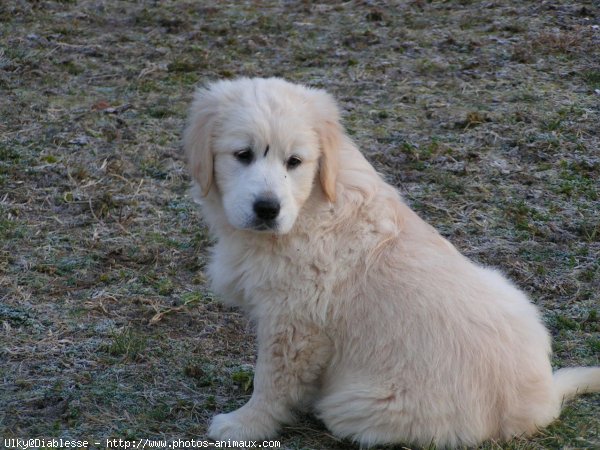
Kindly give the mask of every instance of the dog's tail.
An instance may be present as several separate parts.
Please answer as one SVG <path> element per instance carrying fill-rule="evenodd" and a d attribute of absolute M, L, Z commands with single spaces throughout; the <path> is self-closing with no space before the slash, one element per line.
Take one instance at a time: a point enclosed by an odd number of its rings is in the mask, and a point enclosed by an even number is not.
<path fill-rule="evenodd" d="M 558 399 L 563 402 L 567 401 L 580 394 L 600 392 L 600 367 L 576 367 L 574 368 L 565 368 L 557 370 L 553 375 L 555 390 Z"/>

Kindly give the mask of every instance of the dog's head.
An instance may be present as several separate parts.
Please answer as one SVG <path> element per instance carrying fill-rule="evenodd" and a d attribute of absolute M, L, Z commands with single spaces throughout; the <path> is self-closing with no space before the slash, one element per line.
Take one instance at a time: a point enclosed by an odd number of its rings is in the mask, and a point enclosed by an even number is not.
<path fill-rule="evenodd" d="M 343 134 L 339 120 L 339 112 L 333 99 L 323 91 L 289 83 L 280 79 L 243 79 L 216 82 L 196 92 L 184 136 L 184 146 L 192 176 L 201 188 L 203 196 L 218 195 L 228 221 L 235 228 L 284 234 L 290 231 L 302 206 L 310 195 L 316 179 L 326 198 L 335 202 L 339 149 Z"/>

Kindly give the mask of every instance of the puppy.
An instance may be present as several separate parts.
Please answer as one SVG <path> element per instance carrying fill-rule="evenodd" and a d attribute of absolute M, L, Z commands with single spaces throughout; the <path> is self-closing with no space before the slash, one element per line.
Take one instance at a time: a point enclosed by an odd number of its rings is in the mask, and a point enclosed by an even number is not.
<path fill-rule="evenodd" d="M 236 411 L 215 416 L 207 433 L 214 439 L 254 440 L 275 436 L 281 424 L 293 421 L 293 411 L 310 407 L 334 434 L 366 446 L 383 443 L 404 443 L 445 446 L 474 445 L 486 439 L 505 439 L 534 432 L 559 416 L 562 402 L 578 393 L 600 391 L 600 368 L 550 369 L 550 339 L 537 311 L 524 294 L 499 273 L 469 261 L 405 204 L 396 190 L 384 182 L 341 128 L 337 105 L 327 93 L 276 79 L 242 79 L 216 82 L 196 92 L 184 137 L 184 146 L 203 214 L 217 240 L 208 269 L 213 288 L 227 304 L 242 307 L 256 324 L 258 348 L 253 394 L 248 403 Z"/>

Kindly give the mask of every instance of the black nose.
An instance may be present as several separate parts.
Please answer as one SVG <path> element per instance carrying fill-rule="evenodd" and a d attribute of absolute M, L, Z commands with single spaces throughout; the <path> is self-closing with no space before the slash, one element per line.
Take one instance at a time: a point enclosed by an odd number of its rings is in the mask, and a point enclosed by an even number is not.
<path fill-rule="evenodd" d="M 270 198 L 263 198 L 255 201 L 253 208 L 255 213 L 258 218 L 267 221 L 275 219 L 278 215 L 280 210 L 280 204 L 277 200 Z"/>

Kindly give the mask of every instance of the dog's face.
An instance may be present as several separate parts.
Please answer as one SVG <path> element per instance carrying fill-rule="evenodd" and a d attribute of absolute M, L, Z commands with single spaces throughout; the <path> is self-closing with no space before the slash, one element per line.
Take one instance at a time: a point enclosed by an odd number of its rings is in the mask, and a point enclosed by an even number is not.
<path fill-rule="evenodd" d="M 315 179 L 320 179 L 319 185 L 328 199 L 334 201 L 338 151 L 341 135 L 337 109 L 332 99 L 324 92 L 288 83 L 279 79 L 241 79 L 236 81 L 219 82 L 197 92 L 192 107 L 188 126 L 184 136 L 184 144 L 193 176 L 200 185 L 204 195 L 218 195 L 229 224 L 236 228 L 284 234 L 290 231 L 303 205 L 312 192 Z"/>
<path fill-rule="evenodd" d="M 217 128 L 217 136 L 214 142 L 214 182 L 222 197 L 222 204 L 230 224 L 237 228 L 285 233 L 290 230 L 298 214 L 300 208 L 310 194 L 317 169 L 320 153 L 317 138 L 301 119 L 284 115 L 266 118 L 264 112 L 250 115 L 248 110 L 239 110 L 231 113 L 238 115 L 234 123 L 228 121 Z"/>

